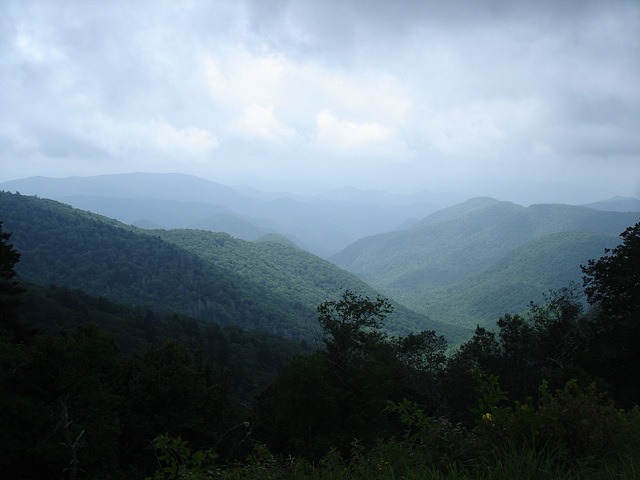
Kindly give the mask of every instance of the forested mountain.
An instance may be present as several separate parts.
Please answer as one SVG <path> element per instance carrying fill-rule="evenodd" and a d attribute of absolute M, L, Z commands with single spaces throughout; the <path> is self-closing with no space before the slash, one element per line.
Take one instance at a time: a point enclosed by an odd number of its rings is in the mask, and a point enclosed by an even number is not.
<path fill-rule="evenodd" d="M 150 174 L 139 173 L 86 177 L 73 177 L 61 179 L 37 177 L 0 183 L 0 189 L 59 200 L 78 208 L 92 211 L 129 224 L 153 224 L 166 228 L 204 228 L 228 233 L 251 241 L 264 233 L 277 233 L 286 237 L 313 253 L 326 257 L 364 236 L 391 230 L 410 218 L 419 218 L 459 200 L 457 196 L 436 194 L 396 195 L 352 189 L 305 199 L 289 194 L 265 195 L 245 188 L 235 189 L 193 176 L 180 174 Z"/>
<path fill-rule="evenodd" d="M 16 279 L 15 268 L 29 257 L 73 280 L 80 272 L 88 285 L 106 278 L 138 294 L 157 279 L 169 285 L 164 295 L 182 296 L 182 284 L 164 277 L 186 272 L 190 290 L 198 295 L 203 278 L 218 274 L 216 292 L 228 297 L 220 305 L 232 305 L 252 278 L 273 270 L 284 285 L 284 298 L 292 289 L 283 265 L 313 265 L 313 257 L 305 253 L 291 262 L 300 250 L 272 236 L 255 245 L 221 234 L 186 231 L 164 232 L 198 252 L 198 256 L 155 235 L 48 200 L 1 193 L 0 214 L 12 222 L 15 240 L 0 220 L 0 408 L 5 435 L 0 440 L 0 468 L 11 478 L 237 478 L 424 478 L 494 478 L 525 478 L 534 471 L 555 478 L 636 478 L 640 437 L 638 361 L 640 222 L 623 232 L 620 245 L 582 268 L 589 312 L 569 290 L 557 292 L 525 313 L 502 315 L 493 331 L 479 326 L 471 338 L 447 356 L 447 341 L 430 330 L 393 338 L 382 329 L 393 305 L 385 298 L 371 299 L 349 291 L 317 307 L 319 335 L 311 352 L 299 343 L 242 328 L 117 304 L 63 287 L 26 285 Z M 489 273 L 497 279 L 520 265 L 535 266 L 548 256 L 559 264 L 557 271 L 543 271 L 546 276 L 565 275 L 572 266 L 565 245 L 591 243 L 596 247 L 610 235 L 574 230 L 549 234 L 512 249 Z M 312 284 L 332 270 L 319 262 Z M 264 248 L 274 263 L 255 263 Z M 241 400 L 259 391 L 249 409 Z M 251 305 L 255 313 L 274 305 Z M 511 272 L 528 279 L 527 269 Z M 19 243 L 28 248 L 20 253 L 14 248 Z M 300 286 L 309 282 L 301 272 Z M 168 262 L 168 273 L 158 265 Z"/>
<path fill-rule="evenodd" d="M 144 235 L 112 220 L 72 208 L 54 201 L 0 192 L 0 216 L 7 231 L 11 231 L 14 247 L 23 255 L 16 270 L 23 280 L 42 285 L 54 284 L 82 290 L 92 295 L 105 297 L 114 301 L 138 305 L 161 312 L 178 312 L 226 325 L 233 324 L 248 328 L 258 329 L 295 338 L 310 336 L 315 313 L 312 309 L 300 307 L 262 286 L 214 265 L 183 249 L 156 236 Z"/>
<path fill-rule="evenodd" d="M 550 291 L 581 284 L 581 274 L 580 265 L 585 265 L 588 260 L 601 257 L 605 248 L 612 248 L 620 243 L 620 237 L 584 231 L 569 231 L 551 234 L 525 243 L 515 248 L 486 269 L 455 284 L 430 293 L 411 305 L 417 310 L 426 312 L 443 322 L 471 327 L 478 325 L 489 327 L 493 326 L 498 318 L 508 312 L 521 312 L 532 302 L 545 303 L 544 295 Z"/>
<path fill-rule="evenodd" d="M 230 271 L 265 287 L 288 299 L 301 308 L 313 309 L 328 298 L 338 298 L 344 290 L 356 291 L 363 295 L 374 298 L 379 294 L 362 280 L 335 265 L 291 244 L 283 244 L 281 240 L 267 237 L 256 242 L 250 242 L 233 237 L 225 233 L 216 233 L 207 231 L 174 229 L 175 230 L 158 230 L 151 232 L 204 258 L 219 267 Z M 394 334 L 400 334 L 427 329 L 434 329 L 454 342 L 460 340 L 471 334 L 471 330 L 452 328 L 448 325 L 430 319 L 423 315 L 419 315 L 394 302 L 394 311 L 387 320 L 386 325 L 387 329 Z"/>
<path fill-rule="evenodd" d="M 568 205 L 534 205 L 527 207 L 487 198 L 476 198 L 437 212 L 423 219 L 412 228 L 369 237 L 359 240 L 330 259 L 339 266 L 357 275 L 375 288 L 408 306 L 441 320 L 467 325 L 497 320 L 485 316 L 507 311 L 522 311 L 535 296 L 549 289 L 567 286 L 564 282 L 581 281 L 577 265 L 602 254 L 605 247 L 610 247 L 619 233 L 638 219 L 637 213 L 608 212 Z M 555 233 L 579 231 L 601 234 L 597 236 L 582 234 L 544 238 Z M 569 260 L 577 261 L 572 268 L 573 276 L 560 273 Z M 560 252 L 566 252 L 566 262 Z M 522 245 L 520 252 L 513 250 Z"/>
<path fill-rule="evenodd" d="M 329 298 L 334 298 L 346 289 L 362 291 L 375 297 L 375 292 L 356 277 L 313 255 L 294 247 L 274 242 L 249 243 L 224 234 L 201 231 L 142 231 L 107 218 L 75 209 L 51 200 L 0 192 L 0 216 L 5 222 L 5 228 L 13 233 L 12 239 L 17 250 L 24 255 L 16 270 L 24 280 L 46 286 L 52 284 L 78 289 L 119 302 L 137 305 L 161 312 L 177 312 L 227 325 L 236 325 L 250 329 L 257 329 L 297 339 L 313 339 L 316 325 L 316 305 Z M 397 306 L 396 312 L 389 322 L 390 331 L 397 333 L 433 328 L 455 340 L 464 339 L 465 332 L 455 327 L 444 332 L 441 324 Z"/>

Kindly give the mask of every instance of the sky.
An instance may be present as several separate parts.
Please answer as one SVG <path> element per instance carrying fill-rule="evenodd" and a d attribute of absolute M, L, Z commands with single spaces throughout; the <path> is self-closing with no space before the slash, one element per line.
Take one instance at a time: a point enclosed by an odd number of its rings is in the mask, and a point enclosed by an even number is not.
<path fill-rule="evenodd" d="M 436 0 L 178 0 L 42 1 L 0 0 L 0 181 L 40 175 L 58 177 L 134 172 L 183 172 L 228 185 L 249 184 L 262 189 L 314 193 L 347 186 L 401 193 L 429 191 L 484 195 L 525 203 L 540 201 L 589 202 L 616 195 L 640 197 L 640 0 L 607 0 L 448 1 Z"/>

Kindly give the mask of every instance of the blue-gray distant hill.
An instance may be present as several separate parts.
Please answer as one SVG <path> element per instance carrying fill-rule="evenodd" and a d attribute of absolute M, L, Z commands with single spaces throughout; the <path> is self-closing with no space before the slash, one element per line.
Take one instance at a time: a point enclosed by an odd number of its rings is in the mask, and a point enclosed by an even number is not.
<path fill-rule="evenodd" d="M 488 198 L 475 198 L 427 216 L 412 228 L 363 238 L 331 258 L 334 263 L 357 275 L 375 288 L 413 309 L 427 314 L 438 320 L 460 325 L 488 324 L 497 320 L 497 315 L 525 310 L 530 300 L 537 300 L 546 290 L 560 288 L 581 279 L 579 265 L 602 255 L 605 247 L 616 246 L 620 233 L 638 221 L 638 213 L 606 212 L 584 207 L 557 204 L 524 206 Z"/>
<path fill-rule="evenodd" d="M 306 199 L 286 193 L 267 194 L 248 188 L 233 188 L 190 175 L 170 174 L 132 173 L 125 174 L 61 178 L 34 177 L 0 183 L 0 189 L 8 191 L 58 200 L 78 208 L 101 214 L 128 224 L 160 226 L 164 228 L 196 228 L 225 232 L 247 240 L 252 240 L 267 233 L 280 234 L 308 251 L 326 258 L 361 237 L 391 230 L 410 218 L 420 218 L 456 201 L 459 197 L 439 194 L 397 195 L 354 189 L 346 189 Z"/>

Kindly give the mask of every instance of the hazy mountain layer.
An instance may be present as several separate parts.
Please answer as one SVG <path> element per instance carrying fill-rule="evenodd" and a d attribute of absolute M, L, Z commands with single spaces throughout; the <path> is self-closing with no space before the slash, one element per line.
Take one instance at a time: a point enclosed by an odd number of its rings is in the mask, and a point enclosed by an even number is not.
<path fill-rule="evenodd" d="M 629 197 L 618 197 L 620 196 L 606 200 L 583 205 L 587 207 L 607 211 L 630 212 L 640 212 L 640 199 Z"/>
<path fill-rule="evenodd" d="M 180 174 L 148 174 L 138 173 L 57 179 L 42 177 L 35 177 L 1 183 L 0 189 L 59 200 L 76 207 L 102 214 L 129 224 L 151 224 L 169 228 L 203 228 L 225 231 L 249 240 L 264 233 L 278 233 L 296 242 L 299 246 L 324 257 L 331 255 L 361 237 L 391 230 L 409 219 L 422 217 L 454 202 L 460 197 L 424 193 L 419 195 L 392 195 L 387 193 L 349 189 L 308 199 L 286 194 L 264 194 L 245 188 L 235 189 L 196 177 Z M 226 222 L 221 222 L 220 214 L 226 214 Z"/>

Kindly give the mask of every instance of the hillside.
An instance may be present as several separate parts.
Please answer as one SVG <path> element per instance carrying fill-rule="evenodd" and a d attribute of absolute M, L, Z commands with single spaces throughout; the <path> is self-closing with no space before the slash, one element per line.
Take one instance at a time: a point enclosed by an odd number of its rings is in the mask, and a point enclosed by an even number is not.
<path fill-rule="evenodd" d="M 579 265 L 585 265 L 588 260 L 601 257 L 605 248 L 613 248 L 619 244 L 620 237 L 583 231 L 569 231 L 556 233 L 524 243 L 513 250 L 481 272 L 453 285 L 432 292 L 410 306 L 419 311 L 428 312 L 432 316 L 446 323 L 470 327 L 480 326 L 493 327 L 498 318 L 507 313 L 517 313 L 525 310 L 531 302 L 544 303 L 544 294 L 552 290 L 571 286 L 573 281 L 579 287 L 582 273 Z"/>
<path fill-rule="evenodd" d="M 477 199 L 435 214 L 437 221 L 428 216 L 417 226 L 411 229 L 376 235 L 359 240 L 331 258 L 335 264 L 357 275 L 371 285 L 391 294 L 401 301 L 411 296 L 423 294 L 431 290 L 455 283 L 483 269 L 520 244 L 555 232 L 575 230 L 584 230 L 613 235 L 617 235 L 637 220 L 637 214 L 598 211 L 584 207 L 565 205 L 536 205 L 525 207 L 507 202 L 488 201 L 486 206 L 475 208 Z M 450 210 L 456 210 L 456 215 L 445 215 Z M 466 205 L 472 205 L 471 209 L 461 209 Z"/>
<path fill-rule="evenodd" d="M 114 301 L 142 306 L 160 312 L 177 312 L 227 325 L 234 324 L 250 329 L 257 329 L 294 338 L 310 337 L 313 333 L 315 312 L 311 309 L 301 308 L 264 287 L 216 266 L 181 248 L 158 237 L 141 234 L 112 220 L 75 209 L 58 202 L 2 192 L 0 196 L 0 215 L 15 247 L 23 255 L 16 269 L 23 280 L 46 286 L 53 284 L 81 290 L 95 296 L 102 296 Z"/>
<path fill-rule="evenodd" d="M 97 298 L 78 290 L 73 290 L 63 287 L 44 287 L 23 283 L 22 303 L 18 309 L 21 321 L 43 334 L 67 335 L 79 325 L 91 322 L 99 326 L 102 331 L 112 334 L 122 354 L 143 353 L 170 340 L 178 340 L 208 355 L 213 355 L 216 364 L 228 369 L 234 396 L 243 401 L 249 401 L 274 378 L 280 368 L 295 354 L 307 353 L 311 350 L 309 346 L 277 336 L 258 331 L 248 331 L 232 325 L 222 327 L 218 324 L 177 314 L 160 314 L 145 308 L 111 302 L 101 297 Z"/>
<path fill-rule="evenodd" d="M 0 216 L 7 231 L 13 232 L 12 241 L 23 257 L 16 270 L 24 280 L 46 286 L 52 284 L 78 289 L 119 302 L 142 306 L 160 312 L 177 312 L 227 325 L 237 325 L 249 329 L 257 329 L 291 338 L 312 340 L 316 334 L 316 305 L 348 289 L 374 297 L 378 294 L 360 280 L 326 261 L 295 247 L 275 242 L 262 241 L 254 244 L 223 234 L 194 230 L 162 231 L 145 231 L 123 225 L 114 220 L 72 208 L 54 201 L 0 192 Z M 456 341 L 468 334 L 455 328 L 443 331 L 444 326 L 397 305 L 395 315 L 389 319 L 389 330 L 395 334 L 434 328 Z"/>
<path fill-rule="evenodd" d="M 224 269 L 265 287 L 283 297 L 290 299 L 292 303 L 303 310 L 314 309 L 325 300 L 338 298 L 346 289 L 374 298 L 380 294 L 357 277 L 321 258 L 292 245 L 283 244 L 277 237 L 270 242 L 267 237 L 256 242 L 250 242 L 235 238 L 225 233 L 217 233 L 199 230 L 159 230 L 151 232 L 183 248 Z M 467 336 L 472 332 L 450 327 L 418 314 L 394 302 L 394 312 L 387 320 L 387 328 L 392 334 L 403 335 L 411 331 L 433 329 L 455 342 Z"/>
<path fill-rule="evenodd" d="M 435 312 L 425 309 L 430 293 L 454 285 L 482 272 L 520 245 L 555 233 L 579 230 L 606 235 L 616 236 L 637 221 L 637 213 L 608 212 L 568 205 L 534 205 L 527 207 L 491 199 L 473 199 L 427 216 L 413 228 L 369 237 L 359 240 L 331 258 L 335 264 L 357 275 L 375 288 L 404 304 L 440 320 Z M 529 300 L 540 294 L 539 285 L 549 285 L 544 282 L 527 280 L 522 289 L 530 289 Z M 553 268 L 550 264 L 538 267 L 540 271 Z M 598 257 L 610 242 L 600 245 Z M 452 318 L 443 308 L 437 311 L 446 317 Z M 513 282 L 526 280 L 514 277 Z M 579 251 L 582 246 L 572 246 Z M 445 303 L 449 306 L 457 303 Z"/>

